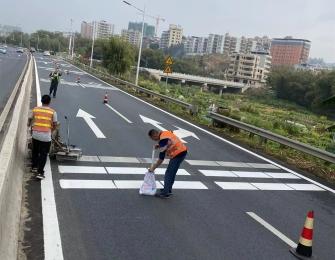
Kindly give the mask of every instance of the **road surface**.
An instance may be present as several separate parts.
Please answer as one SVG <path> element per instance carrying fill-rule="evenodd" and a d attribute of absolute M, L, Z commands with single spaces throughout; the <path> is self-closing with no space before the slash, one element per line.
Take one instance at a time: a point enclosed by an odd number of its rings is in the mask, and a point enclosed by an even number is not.
<path fill-rule="evenodd" d="M 63 137 L 65 136 L 65 115 L 70 119 L 70 143 L 82 147 L 84 156 L 80 162 L 50 162 L 46 168 L 46 178 L 41 184 L 45 259 L 96 259 L 289 259 L 293 259 L 288 250 L 297 243 L 308 210 L 313 209 L 315 213 L 315 235 L 313 243 L 314 255 L 321 259 L 335 259 L 335 203 L 334 190 L 315 181 L 194 126 L 100 81 L 61 60 L 61 68 L 70 70 L 70 75 L 63 75 L 56 99 L 52 99 L 52 106 L 57 110 Z M 148 130 L 155 126 L 161 129 L 178 130 L 189 149 L 189 153 L 176 179 L 174 195 L 171 199 L 163 200 L 153 197 L 139 196 L 138 190 L 151 155 L 152 142 L 147 135 Z M 48 75 L 54 65 L 50 58 L 38 56 L 36 60 L 41 94 L 48 93 Z M 158 185 L 162 185 L 163 171 L 156 174 Z M 104 105 L 102 101 L 106 91 L 109 97 L 109 106 Z M 271 226 L 271 231 L 261 225 L 262 220 Z M 40 255 L 31 253 L 31 259 L 39 259 Z M 75 82 L 79 75 L 81 84 Z M 34 187 L 40 184 L 31 182 Z M 31 230 L 30 235 L 37 231 Z"/>

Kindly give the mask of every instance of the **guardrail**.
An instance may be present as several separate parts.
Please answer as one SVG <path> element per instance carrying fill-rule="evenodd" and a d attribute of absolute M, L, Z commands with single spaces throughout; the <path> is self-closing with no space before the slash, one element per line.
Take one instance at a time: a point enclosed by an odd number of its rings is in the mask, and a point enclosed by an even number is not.
<path fill-rule="evenodd" d="M 22 184 L 25 167 L 24 163 L 26 152 L 26 145 L 28 129 L 27 125 L 30 101 L 30 93 L 32 82 L 32 59 L 30 58 L 26 72 L 18 91 L 17 97 L 12 105 L 9 121 L 8 131 L 4 137 L 2 146 L 0 150 L 0 259 L 17 259 L 20 217 L 22 196 Z"/>
<path fill-rule="evenodd" d="M 300 142 L 293 140 L 271 132 L 239 121 L 213 112 L 209 112 L 209 117 L 215 120 L 220 122 L 237 128 L 259 136 L 266 140 L 270 140 L 289 147 L 294 149 L 316 157 L 329 162 L 335 163 L 335 154 L 322 150 Z"/>
<path fill-rule="evenodd" d="M 98 70 L 81 63 L 74 62 L 74 63 L 83 67 L 87 71 L 91 71 L 103 77 L 113 81 L 117 85 L 121 86 L 123 85 L 130 88 L 134 89 L 136 91 L 144 93 L 150 96 L 153 96 L 158 97 L 163 100 L 173 103 L 182 107 L 189 111 L 191 114 L 195 114 L 199 111 L 198 110 L 197 106 L 193 105 L 177 99 L 161 94 L 134 84 L 130 82 L 120 79 L 114 76 L 110 75 Z M 74 61 L 69 61 L 72 62 Z"/>

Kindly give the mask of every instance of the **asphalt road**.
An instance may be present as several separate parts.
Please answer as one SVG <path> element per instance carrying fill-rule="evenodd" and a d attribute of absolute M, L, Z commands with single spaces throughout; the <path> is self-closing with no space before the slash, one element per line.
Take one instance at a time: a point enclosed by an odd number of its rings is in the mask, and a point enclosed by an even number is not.
<path fill-rule="evenodd" d="M 16 53 L 15 49 L 9 47 L 6 54 L 0 53 L 0 112 L 1 112 L 6 103 L 6 102 L 19 78 L 21 74 L 27 59 L 27 55 L 20 53 Z"/>
<path fill-rule="evenodd" d="M 70 70 L 69 75 L 63 75 L 56 99 L 52 99 L 52 105 L 56 110 L 62 126 L 62 135 L 65 139 L 65 115 L 70 119 L 70 143 L 81 147 L 85 156 L 81 162 L 51 162 L 51 173 L 46 173 L 47 178 L 42 182 L 42 198 L 44 233 L 44 246 L 47 259 L 128 259 L 294 259 L 289 252 L 290 244 L 297 243 L 308 210 L 313 209 L 315 213 L 315 222 L 313 250 L 318 259 L 335 259 L 335 202 L 334 191 L 274 163 L 218 138 L 105 84 L 62 61 L 61 68 Z M 175 184 L 174 196 L 167 201 L 138 195 L 138 189 L 151 153 L 152 143 L 146 135 L 153 125 L 143 122 L 143 117 L 158 121 L 160 128 L 179 130 L 189 149 L 187 160 L 183 163 Z M 48 75 L 55 65 L 49 57 L 36 56 L 41 94 L 48 93 L 49 84 Z M 253 212 L 276 229 L 273 234 L 246 212 Z M 77 115 L 80 109 L 95 117 L 85 120 Z M 109 104 L 114 110 L 101 103 L 106 90 L 109 96 Z M 53 208 L 49 203 L 54 193 L 57 213 L 52 216 Z M 288 238 L 284 241 L 274 234 L 280 231 Z M 157 175 L 158 182 L 163 180 L 163 175 Z M 56 242 L 58 230 L 61 239 Z M 75 82 L 80 75 L 80 84 Z"/>

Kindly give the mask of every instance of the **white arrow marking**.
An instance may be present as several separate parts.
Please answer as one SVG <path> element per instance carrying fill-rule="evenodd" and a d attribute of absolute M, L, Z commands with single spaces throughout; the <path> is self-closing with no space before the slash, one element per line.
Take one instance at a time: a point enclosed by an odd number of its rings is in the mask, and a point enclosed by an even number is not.
<path fill-rule="evenodd" d="M 92 119 L 96 118 L 93 116 L 81 109 L 79 109 L 77 114 L 76 117 L 80 117 L 83 118 L 88 125 L 94 133 L 95 134 L 97 138 L 106 138 L 104 134 L 102 132 L 93 121 Z"/>
<path fill-rule="evenodd" d="M 182 139 L 191 136 L 199 140 L 200 140 L 198 136 L 194 133 L 176 126 L 173 127 L 179 128 L 177 130 L 173 130 L 173 133 L 180 138 L 183 143 L 188 143 Z M 147 123 L 152 125 L 156 128 L 162 131 L 163 131 L 167 130 L 165 128 L 161 126 L 162 123 L 144 116 L 140 115 L 141 118 L 144 123 Z"/>

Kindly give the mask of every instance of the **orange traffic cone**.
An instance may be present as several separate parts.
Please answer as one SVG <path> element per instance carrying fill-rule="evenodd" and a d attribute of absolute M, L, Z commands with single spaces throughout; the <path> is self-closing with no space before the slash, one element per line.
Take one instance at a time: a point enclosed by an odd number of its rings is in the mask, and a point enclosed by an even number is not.
<path fill-rule="evenodd" d="M 292 248 L 291 247 L 290 252 L 299 259 L 305 260 L 306 259 L 312 259 L 312 249 L 313 229 L 314 213 L 313 211 L 309 211 L 306 219 L 304 227 L 301 234 L 297 248 Z"/>
<path fill-rule="evenodd" d="M 103 103 L 106 104 L 108 103 L 108 94 L 106 93 L 103 100 Z"/>
<path fill-rule="evenodd" d="M 78 76 L 76 82 L 76 83 L 80 83 L 80 76 Z"/>

